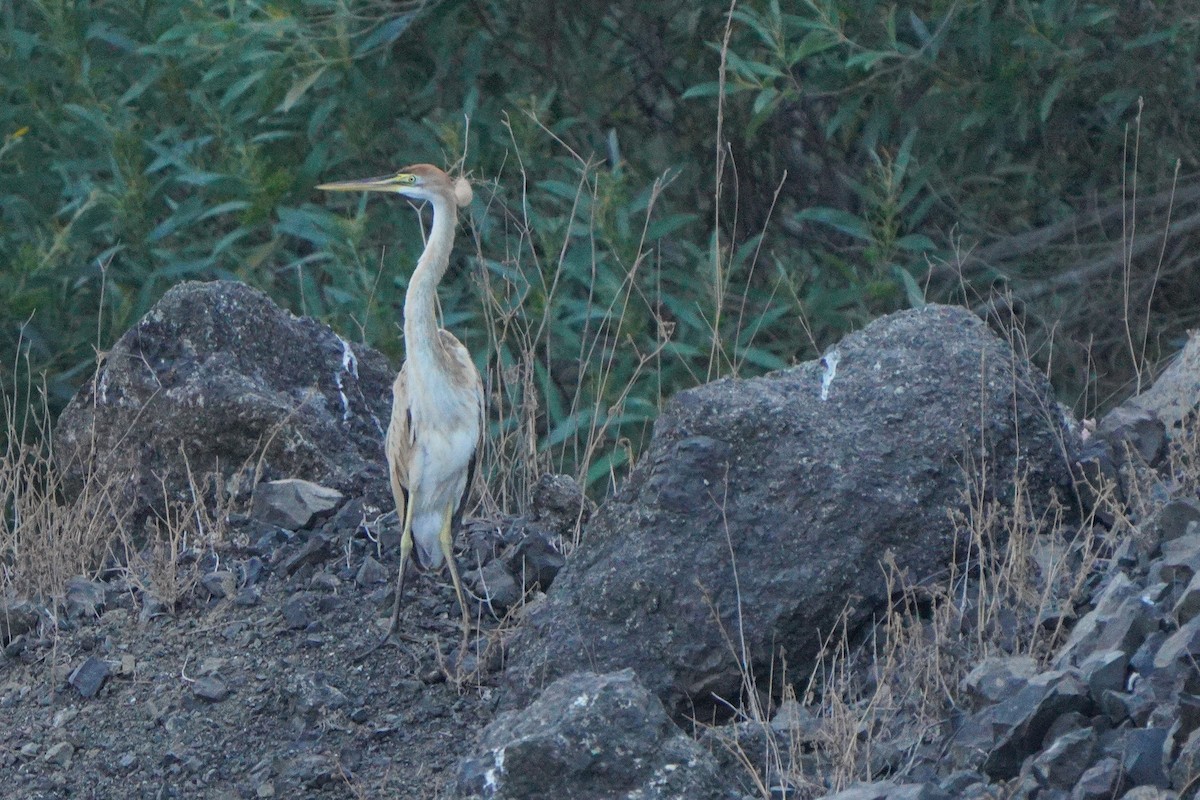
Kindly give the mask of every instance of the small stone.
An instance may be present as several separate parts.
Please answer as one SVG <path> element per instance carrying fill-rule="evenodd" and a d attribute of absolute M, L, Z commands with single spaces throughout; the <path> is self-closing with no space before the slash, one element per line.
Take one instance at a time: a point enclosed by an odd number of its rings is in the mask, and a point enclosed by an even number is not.
<path fill-rule="evenodd" d="M 1164 766 L 1164 745 L 1168 739 L 1168 730 L 1164 728 L 1140 728 L 1126 731 L 1122 744 L 1122 766 L 1124 771 L 1135 786 L 1146 786 L 1165 787 L 1170 784 Z"/>
<path fill-rule="evenodd" d="M 782 702 L 770 722 L 770 728 L 778 735 L 790 738 L 785 740 L 801 741 L 814 739 L 819 732 L 821 724 L 819 719 L 808 709 L 792 698 Z"/>
<path fill-rule="evenodd" d="M 63 767 L 69 767 L 74 753 L 74 747 L 68 742 L 58 742 L 50 747 L 43 757 L 43 761 Z"/>
<path fill-rule="evenodd" d="M 1123 773 L 1120 764 L 1115 758 L 1107 757 L 1097 762 L 1086 770 L 1076 784 L 1071 793 L 1071 800 L 1109 800 L 1119 796 L 1119 789 L 1122 784 Z"/>
<path fill-rule="evenodd" d="M 337 577 L 326 569 L 323 569 L 314 573 L 309 582 L 309 587 L 317 591 L 334 592 L 340 587 L 341 583 Z"/>
<path fill-rule="evenodd" d="M 312 619 L 308 609 L 308 598 L 301 593 L 287 598 L 282 605 L 281 612 L 288 627 L 294 629 L 304 629 Z"/>
<path fill-rule="evenodd" d="M 23 633 L 15 636 L 4 646 L 3 651 L 5 656 L 11 659 L 17 659 L 25 648 L 27 640 L 26 635 Z"/>
<path fill-rule="evenodd" d="M 168 614 L 170 610 L 165 602 L 158 597 L 154 592 L 149 590 L 141 592 L 140 599 L 140 603 L 141 607 L 138 615 L 139 623 L 144 624 L 148 622 L 156 617 Z"/>
<path fill-rule="evenodd" d="M 1164 581 L 1177 581 L 1188 583 L 1200 570 L 1200 524 L 1193 523 L 1189 526 L 1187 534 L 1163 544 L 1159 573 L 1160 579 Z"/>
<path fill-rule="evenodd" d="M 95 657 L 89 657 L 71 673 L 67 682 L 78 691 L 80 695 L 86 698 L 94 697 L 99 690 L 110 673 L 108 664 L 104 661 Z"/>
<path fill-rule="evenodd" d="M 311 535 L 299 550 L 283 559 L 278 571 L 283 574 L 290 577 L 303 566 L 320 564 L 328 560 L 331 554 L 330 546 L 331 538 L 319 532 Z"/>
<path fill-rule="evenodd" d="M 256 585 L 263 573 L 264 567 L 264 562 L 257 556 L 252 556 L 241 565 L 240 569 L 242 586 L 246 587 Z"/>
<path fill-rule="evenodd" d="M 27 600 L 12 599 L 0 600 L 0 641 L 7 643 L 13 639 L 34 630 L 37 626 L 40 618 L 37 606 Z"/>
<path fill-rule="evenodd" d="M 1171 613 L 1179 624 L 1183 625 L 1200 615 L 1200 572 L 1191 578 L 1192 579 L 1181 593 L 1179 598 Z"/>
<path fill-rule="evenodd" d="M 236 605 L 245 607 L 254 606 L 261 602 L 262 592 L 260 587 L 251 585 L 252 586 L 246 586 L 239 590 L 234 599 Z"/>
<path fill-rule="evenodd" d="M 468 587 L 472 593 L 491 609 L 493 614 L 500 615 L 508 608 L 519 602 L 523 593 L 516 580 L 501 561 L 493 560 L 480 569 L 473 570 L 464 576 Z"/>
<path fill-rule="evenodd" d="M 561 569 L 565 566 L 565 558 L 554 545 L 550 535 L 536 530 L 531 532 L 517 544 L 513 556 L 509 559 L 508 567 L 511 574 L 522 580 L 524 588 L 528 590 L 539 588 L 544 591 L 548 589 Z"/>
<path fill-rule="evenodd" d="M 76 706 L 72 706 L 61 709 L 54 714 L 51 724 L 53 728 L 60 729 L 72 722 L 79 714 L 79 710 Z"/>
<path fill-rule="evenodd" d="M 1148 465 L 1156 465 L 1165 453 L 1166 441 L 1165 427 L 1154 412 L 1149 410 L 1128 405 L 1115 408 L 1101 419 L 1097 427 L 1097 435 L 1111 442 L 1117 450 L 1118 457 L 1124 459 L 1126 451 L 1130 451 Z"/>
<path fill-rule="evenodd" d="M 200 580 L 201 587 L 215 599 L 223 599 L 231 597 L 235 594 L 237 581 L 236 576 L 232 571 L 224 570 L 219 570 L 204 575 Z"/>
<path fill-rule="evenodd" d="M 1073 730 L 1059 737 L 1045 750 L 1036 756 L 1033 762 L 1033 770 L 1041 782 L 1050 786 L 1069 790 L 1074 786 L 1093 761 L 1097 748 L 1097 738 L 1095 732 L 1090 729 Z"/>
<path fill-rule="evenodd" d="M 195 680 L 191 687 L 195 697 L 214 703 L 221 702 L 229 696 L 229 690 L 225 683 L 216 676 L 205 676 Z"/>
<path fill-rule="evenodd" d="M 105 604 L 105 585 L 82 576 L 77 576 L 68 580 L 66 587 L 66 615 L 68 619 L 93 619 L 99 616 Z"/>
<path fill-rule="evenodd" d="M 1200 500 L 1192 498 L 1177 498 L 1165 503 L 1154 517 L 1152 523 L 1157 530 L 1161 541 L 1166 542 L 1180 538 L 1188 533 L 1188 526 L 1194 522 L 1200 522 Z"/>
<path fill-rule="evenodd" d="M 27 742 L 18 751 L 21 756 L 27 759 L 31 759 L 36 757 L 40 748 L 36 742 Z"/>
<path fill-rule="evenodd" d="M 260 484 L 255 488 L 250 515 L 258 522 L 294 531 L 298 531 L 312 526 L 314 522 L 335 510 L 345 497 L 337 490 L 300 479 L 283 479 Z"/>
<path fill-rule="evenodd" d="M 1116 649 L 1094 653 L 1086 658 L 1080 666 L 1080 671 L 1088 687 L 1092 699 L 1098 703 L 1106 690 L 1119 691 L 1123 690 L 1129 659 L 1124 652 Z"/>
<path fill-rule="evenodd" d="M 360 567 L 355 576 L 355 583 L 360 587 L 383 583 L 389 580 L 389 571 L 378 561 L 369 555 L 364 558 Z"/>
<path fill-rule="evenodd" d="M 1182 662 L 1194 665 L 1200 656 L 1200 616 L 1191 620 L 1181 627 L 1166 639 L 1158 648 L 1153 659 L 1153 665 L 1156 670 L 1166 669 L 1177 662 Z"/>
<path fill-rule="evenodd" d="M 1036 661 L 1030 657 L 997 657 L 986 659 L 974 667 L 963 680 L 963 688 L 978 701 L 989 703 L 995 703 L 1011 696 L 1025 686 L 1038 669 Z"/>

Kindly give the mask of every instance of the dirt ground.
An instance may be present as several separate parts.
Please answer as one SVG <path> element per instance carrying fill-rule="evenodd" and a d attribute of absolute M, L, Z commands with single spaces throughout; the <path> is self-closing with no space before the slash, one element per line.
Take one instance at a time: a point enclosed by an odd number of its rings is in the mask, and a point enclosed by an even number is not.
<path fill-rule="evenodd" d="M 74 610 L 81 618 L 40 626 L 9 643 L 0 665 L 0 773 L 7 798 L 433 798 L 445 796 L 457 765 L 494 713 L 499 662 L 495 633 L 475 633 L 461 671 L 455 668 L 461 621 L 447 572 L 409 576 L 399 644 L 380 648 L 357 664 L 355 658 L 379 638 L 379 622 L 388 615 L 396 560 L 385 556 L 381 573 L 387 582 L 362 581 L 361 564 L 379 548 L 358 532 L 329 530 L 327 545 L 287 574 L 314 534 L 298 534 L 274 547 L 229 548 L 206 554 L 194 572 L 225 577 L 198 583 L 174 612 L 147 617 L 144 604 L 121 579 L 90 584 L 99 604 Z M 496 629 L 493 620 L 481 623 L 486 632 Z"/>

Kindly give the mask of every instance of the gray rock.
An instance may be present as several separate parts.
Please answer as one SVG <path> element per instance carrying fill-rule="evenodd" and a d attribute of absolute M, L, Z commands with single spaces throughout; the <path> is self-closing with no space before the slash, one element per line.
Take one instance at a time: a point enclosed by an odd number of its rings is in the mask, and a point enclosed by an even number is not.
<path fill-rule="evenodd" d="M 192 684 L 192 691 L 194 696 L 212 703 L 221 702 L 229 696 L 229 689 L 225 682 L 215 676 L 204 676 L 195 680 Z"/>
<path fill-rule="evenodd" d="M 344 773 L 334 757 L 324 753 L 302 753 L 286 760 L 281 764 L 278 782 L 284 796 L 299 796 L 296 791 L 317 789 L 342 778 Z"/>
<path fill-rule="evenodd" d="M 290 577 L 303 567 L 319 565 L 333 556 L 332 538 L 321 533 L 315 532 L 308 537 L 300 548 L 283 558 L 277 569 L 279 573 Z"/>
<path fill-rule="evenodd" d="M 897 784 L 891 781 L 879 781 L 879 782 L 855 784 L 847 789 L 836 793 L 824 795 L 822 800 L 950 800 L 951 796 L 938 786 L 931 784 Z"/>
<path fill-rule="evenodd" d="M 203 575 L 200 580 L 201 587 L 215 599 L 223 599 L 235 596 L 237 589 L 237 576 L 230 570 L 218 570 Z"/>
<path fill-rule="evenodd" d="M 39 623 L 40 615 L 38 607 L 26 600 L 17 598 L 6 598 L 0 601 L 0 642 L 6 646 L 14 639 L 35 629 Z"/>
<path fill-rule="evenodd" d="M 1165 788 L 1170 783 L 1165 767 L 1165 746 L 1168 740 L 1168 730 L 1164 728 L 1138 728 L 1124 731 L 1119 743 L 1122 769 L 1134 786 L 1151 786 Z"/>
<path fill-rule="evenodd" d="M 1074 712 L 1089 714 L 1093 708 L 1086 686 L 1078 676 L 1072 673 L 1055 672 L 1040 675 L 1011 697 L 972 716 L 956 736 L 955 745 L 962 764 L 977 765 L 993 780 L 1009 780 L 1018 774 L 1025 758 L 1039 750 L 1052 724 L 1062 715 Z M 981 763 L 974 761 L 971 754 L 986 754 Z"/>
<path fill-rule="evenodd" d="M 1102 622 L 1098 636 L 1092 646 L 1096 652 L 1115 651 L 1132 654 L 1139 648 L 1149 635 L 1157 631 L 1159 615 L 1153 605 L 1149 603 L 1141 596 L 1128 597 L 1119 605 L 1110 618 Z"/>
<path fill-rule="evenodd" d="M 1171 791 L 1162 788 L 1150 786 L 1139 786 L 1133 788 L 1123 796 L 1122 800 L 1178 800 L 1178 795 Z"/>
<path fill-rule="evenodd" d="M 953 557 L 956 531 L 945 509 L 961 508 L 968 480 L 962 465 L 964 447 L 972 448 L 973 463 L 989 465 L 988 486 L 1005 496 L 1018 459 L 1034 502 L 1041 502 L 1070 480 L 1062 445 L 1067 433 L 1042 377 L 1027 368 L 981 321 L 960 309 L 930 306 L 884 318 L 845 339 L 822 360 L 753 380 L 723 380 L 681 393 L 670 401 L 656 424 L 654 438 L 619 493 L 599 512 L 541 607 L 531 614 L 510 648 L 507 707 L 518 707 L 554 678 L 581 669 L 631 666 L 674 715 L 705 717 L 741 691 L 742 677 L 724 636 L 729 630 L 744 635 L 752 669 L 764 676 L 782 648 L 791 670 L 805 674 L 821 647 L 819 632 L 833 630 L 851 597 L 850 630 L 867 622 L 887 601 L 888 585 L 879 561 L 890 558 L 914 580 L 943 572 Z"/>
<path fill-rule="evenodd" d="M 361 587 L 387 582 L 390 578 L 390 573 L 380 562 L 370 556 L 366 556 L 355 575 L 355 583 Z"/>
<path fill-rule="evenodd" d="M 78 691 L 80 695 L 86 698 L 94 697 L 98 693 L 104 682 L 111 673 L 108 664 L 104 661 L 95 657 L 89 657 L 72 672 L 68 679 L 68 683 Z"/>
<path fill-rule="evenodd" d="M 255 487 L 251 507 L 251 517 L 264 524 L 272 525 L 288 530 L 299 531 L 312 526 L 314 521 L 334 511 L 344 499 L 344 495 L 337 490 L 302 479 L 289 478 L 260 483 Z"/>
<path fill-rule="evenodd" d="M 522 799 L 538 797 L 574 800 L 609 797 L 613 800 L 732 800 L 740 795 L 719 773 L 712 756 L 674 726 L 659 701 L 640 684 L 631 669 L 609 674 L 578 673 L 553 682 L 526 710 L 501 714 L 483 731 L 480 752 L 460 763 L 455 796 L 462 798 Z"/>
<path fill-rule="evenodd" d="M 813 740 L 819 732 L 821 725 L 821 720 L 811 711 L 793 699 L 786 699 L 780 705 L 770 720 L 770 728 L 777 735 L 788 741 L 800 742 Z"/>
<path fill-rule="evenodd" d="M 79 575 L 68 579 L 66 586 L 66 615 L 68 619 L 94 619 L 99 616 L 105 606 L 106 586 L 102 583 Z"/>
<path fill-rule="evenodd" d="M 65 768 L 70 766 L 75 750 L 74 746 L 68 742 L 58 742 L 50 747 L 44 755 L 43 760 L 51 764 Z"/>
<path fill-rule="evenodd" d="M 1157 537 L 1160 542 L 1172 541 L 1181 537 L 1188 533 L 1188 527 L 1191 523 L 1200 522 L 1200 502 L 1194 498 L 1176 498 L 1163 505 L 1153 517 L 1150 523 L 1155 530 Z"/>
<path fill-rule="evenodd" d="M 303 672 L 290 676 L 287 682 L 285 692 L 290 713 L 299 730 L 309 729 L 320 724 L 323 716 L 350 705 L 350 701 L 346 694 L 333 683 L 339 677 L 318 671 L 316 672 Z"/>
<path fill-rule="evenodd" d="M 1124 687 L 1130 657 L 1125 652 L 1118 650 L 1108 650 L 1095 653 L 1087 657 L 1080 666 L 1080 672 L 1088 686 L 1092 698 L 1097 704 L 1106 690 L 1121 691 Z"/>
<path fill-rule="evenodd" d="M 1084 615 L 1077 623 L 1055 657 L 1054 663 L 1057 668 L 1062 669 L 1081 661 L 1091 654 L 1102 629 L 1109 622 L 1117 616 L 1118 609 L 1128 598 L 1137 596 L 1137 588 L 1127 575 L 1118 571 L 1111 576 L 1095 600 L 1093 609 Z"/>
<path fill-rule="evenodd" d="M 1172 610 L 1172 614 L 1177 622 L 1182 625 L 1187 623 L 1200 615 L 1200 572 L 1191 578 L 1191 580 L 1181 593 L 1177 602 Z"/>
<path fill-rule="evenodd" d="M 1163 543 L 1162 556 L 1157 565 L 1160 579 L 1167 582 L 1178 581 L 1187 584 L 1200 570 L 1200 524 L 1193 523 L 1188 526 L 1188 531 L 1185 535 Z"/>
<path fill-rule="evenodd" d="M 1200 777 L 1200 730 L 1193 730 L 1187 737 L 1176 758 L 1170 766 L 1170 779 L 1172 788 L 1181 792 Z"/>
<path fill-rule="evenodd" d="M 558 574 L 565 565 L 566 560 L 547 535 L 534 529 L 518 543 L 508 563 L 508 567 L 511 574 L 520 578 L 526 590 L 540 588 L 544 591 L 548 590 Z"/>
<path fill-rule="evenodd" d="M 70 492 L 79 489 L 89 470 L 120 489 L 119 507 L 133 509 L 134 521 L 171 500 L 191 500 L 189 475 L 201 477 L 218 470 L 226 477 L 245 467 L 265 478 L 299 477 L 342 490 L 361 483 L 363 471 L 372 467 L 382 480 L 384 422 L 390 412 L 390 387 L 394 374 L 381 355 L 361 345 L 351 345 L 318 321 L 296 317 L 274 305 L 266 295 L 237 282 L 185 283 L 172 287 L 148 313 L 113 345 L 93 380 L 87 382 L 59 417 L 53 441 Z"/>
<path fill-rule="evenodd" d="M 463 576 L 467 586 L 495 615 L 501 615 L 508 609 L 520 601 L 523 595 L 523 591 L 519 583 L 510 572 L 507 566 L 499 560 L 492 560 L 481 568 L 469 571 Z"/>
<path fill-rule="evenodd" d="M 312 619 L 309 607 L 310 598 L 305 593 L 299 593 L 286 598 L 281 607 L 281 613 L 287 626 L 292 629 L 301 629 L 306 627 Z"/>
<path fill-rule="evenodd" d="M 1189 621 L 1168 637 L 1158 649 L 1154 656 L 1153 664 L 1155 669 L 1165 669 L 1176 663 L 1195 665 L 1200 658 L 1200 616 Z"/>
<path fill-rule="evenodd" d="M 595 504 L 587 498 L 582 489 L 570 476 L 549 473 L 541 476 L 534 489 L 530 512 L 533 521 L 564 537 L 572 537 L 585 524 L 589 521 L 596 511 Z"/>
<path fill-rule="evenodd" d="M 1061 789 L 1068 790 L 1074 787 L 1084 773 L 1092 764 L 1098 749 L 1098 743 L 1095 731 L 1085 728 L 1067 733 L 1055 739 L 1052 744 L 1033 759 L 1032 770 L 1042 784 Z"/>
<path fill-rule="evenodd" d="M 1026 685 L 1032 677 L 1038 673 L 1038 664 L 1032 657 L 1024 656 L 988 658 L 976 665 L 963 680 L 963 689 L 978 702 L 992 704 L 1012 696 Z"/>
<path fill-rule="evenodd" d="M 1130 404 L 1153 411 L 1172 430 L 1180 430 L 1187 420 L 1195 418 L 1200 409 L 1200 334 L 1193 332 L 1179 355 L 1148 389 L 1130 400 Z"/>
<path fill-rule="evenodd" d="M 1126 405 L 1114 409 L 1102 418 L 1097 427 L 1097 435 L 1112 443 L 1119 457 L 1130 452 L 1147 464 L 1153 466 L 1160 462 L 1166 450 L 1166 434 L 1164 425 L 1153 411 L 1134 406 Z"/>
<path fill-rule="evenodd" d="M 1107 757 L 1098 761 L 1085 771 L 1072 790 L 1071 800 L 1109 800 L 1119 796 L 1119 789 L 1126 784 L 1120 762 L 1116 758 Z"/>

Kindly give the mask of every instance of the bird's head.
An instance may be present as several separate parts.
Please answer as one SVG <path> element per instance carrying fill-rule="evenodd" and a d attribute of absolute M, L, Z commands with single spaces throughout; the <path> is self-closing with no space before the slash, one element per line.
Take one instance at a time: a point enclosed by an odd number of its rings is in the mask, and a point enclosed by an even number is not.
<path fill-rule="evenodd" d="M 463 177 L 453 178 L 437 167 L 427 164 L 417 164 L 403 169 L 396 173 L 372 178 L 327 183 L 316 186 L 320 190 L 353 192 L 362 191 L 391 192 L 415 199 L 431 201 L 441 198 L 460 207 L 465 207 L 471 202 L 473 194 L 469 181 Z"/>

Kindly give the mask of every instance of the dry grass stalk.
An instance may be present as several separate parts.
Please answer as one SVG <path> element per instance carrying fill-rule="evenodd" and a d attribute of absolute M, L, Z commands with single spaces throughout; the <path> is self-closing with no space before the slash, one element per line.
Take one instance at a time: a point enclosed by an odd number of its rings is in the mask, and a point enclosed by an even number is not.
<path fill-rule="evenodd" d="M 55 604 L 62 599 L 67 580 L 77 575 L 93 576 L 97 574 L 114 538 L 124 530 L 129 513 L 117 504 L 116 481 L 86 480 L 79 494 L 66 500 L 62 478 L 56 463 L 44 385 L 35 385 L 25 369 L 24 397 L 3 393 L 4 450 L 0 455 L 0 594 L 37 598 Z"/>

